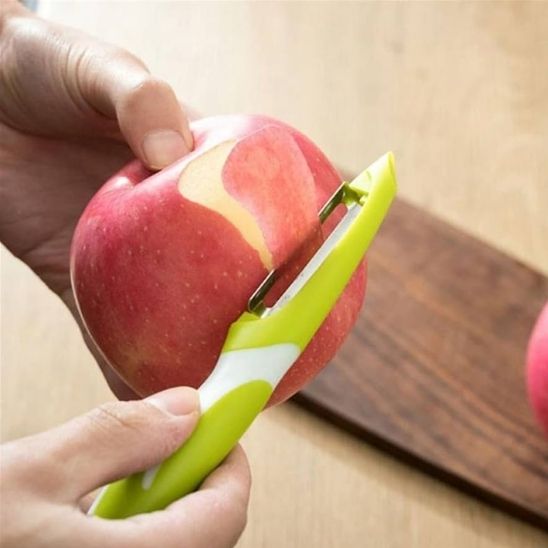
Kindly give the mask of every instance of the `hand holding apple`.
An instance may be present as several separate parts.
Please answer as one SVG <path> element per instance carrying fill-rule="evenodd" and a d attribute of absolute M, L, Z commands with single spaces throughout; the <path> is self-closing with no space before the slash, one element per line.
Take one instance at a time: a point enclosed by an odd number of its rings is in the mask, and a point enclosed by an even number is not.
<path fill-rule="evenodd" d="M 142 61 L 127 51 L 95 39 L 81 32 L 37 17 L 15 0 L 2 0 L 0 4 L 0 90 L 0 238 L 3 244 L 34 271 L 51 290 L 58 294 L 78 320 L 79 319 L 71 289 L 69 270 L 69 248 L 76 223 L 87 203 L 107 178 L 134 157 L 140 158 L 148 166 L 161 168 L 187 152 L 192 145 L 186 117 L 172 89 L 166 83 L 151 75 Z M 125 399 L 136 396 L 94 351 L 109 385 L 118 397 Z M 160 138 L 164 164 L 146 154 L 144 142 L 149 134 Z M 186 147 L 165 146 L 165 132 L 172 130 L 190 140 Z M 165 158 L 166 150 L 176 155 Z"/>
<path fill-rule="evenodd" d="M 138 162 L 132 162 L 110 179 L 91 201 L 80 220 L 74 236 L 71 261 L 74 292 L 86 326 L 103 355 L 129 385 L 141 396 L 175 385 L 200 386 L 214 366 L 230 324 L 242 313 L 251 294 L 271 269 L 284 266 L 290 259 L 295 271 L 321 242 L 322 234 L 333 226 L 320 227 L 317 212 L 341 182 L 338 174 L 318 148 L 302 134 L 280 122 L 261 116 L 228 116 L 203 119 L 193 124 L 195 151 L 157 174 L 151 174 Z M 294 393 L 333 357 L 357 317 L 365 289 L 364 265 L 355 274 L 342 297 L 302 356 L 279 385 L 270 403 L 280 402 Z"/>

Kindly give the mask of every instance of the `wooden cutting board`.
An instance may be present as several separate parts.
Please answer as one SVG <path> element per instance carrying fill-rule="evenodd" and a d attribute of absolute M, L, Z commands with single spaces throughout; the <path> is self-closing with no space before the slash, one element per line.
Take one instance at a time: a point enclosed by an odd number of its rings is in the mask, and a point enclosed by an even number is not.
<path fill-rule="evenodd" d="M 369 277 L 366 304 L 354 330 L 334 361 L 305 389 L 294 398 L 297 402 L 370 442 L 444 480 L 537 525 L 548 529 L 548 444 L 534 423 L 527 401 L 524 377 L 524 359 L 528 337 L 536 317 L 548 297 L 548 278 L 487 245 L 399 199 L 394 205 L 369 254 Z"/>

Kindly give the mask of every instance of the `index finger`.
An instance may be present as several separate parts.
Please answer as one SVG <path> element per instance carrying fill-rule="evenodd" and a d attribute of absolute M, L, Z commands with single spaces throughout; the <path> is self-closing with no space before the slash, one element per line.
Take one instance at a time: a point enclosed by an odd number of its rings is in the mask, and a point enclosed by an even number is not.
<path fill-rule="evenodd" d="M 82 59 L 77 66 L 78 86 L 86 101 L 94 108 L 108 117 L 116 118 L 122 134 L 135 154 L 151 169 L 161 169 L 190 151 L 193 146 L 193 139 L 189 127 L 188 119 L 172 88 L 164 81 L 151 75 L 142 61 L 126 50 L 101 43 L 94 43 L 89 47 L 83 49 Z"/>

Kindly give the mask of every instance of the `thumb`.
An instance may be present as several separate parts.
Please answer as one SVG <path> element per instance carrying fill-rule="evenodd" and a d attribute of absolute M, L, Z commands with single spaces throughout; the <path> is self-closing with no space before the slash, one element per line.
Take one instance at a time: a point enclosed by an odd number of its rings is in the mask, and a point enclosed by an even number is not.
<path fill-rule="evenodd" d="M 116 118 L 121 132 L 135 154 L 151 169 L 161 169 L 172 163 L 192 150 L 193 140 L 189 127 L 188 119 L 172 88 L 164 81 L 151 75 L 142 61 L 127 51 L 109 46 L 93 44 L 95 46 L 84 51 L 84 61 L 78 64 L 78 83 L 80 91 L 90 105 L 108 117 Z"/>
<path fill-rule="evenodd" d="M 96 488 L 117 479 L 149 468 L 164 460 L 180 446 L 191 433 L 197 423 L 199 402 L 197 390 L 185 387 L 166 390 L 141 401 L 114 402 L 103 405 L 55 429 L 41 435 L 41 452 L 46 462 L 59 472 L 60 497 L 68 502 L 74 502 Z"/>

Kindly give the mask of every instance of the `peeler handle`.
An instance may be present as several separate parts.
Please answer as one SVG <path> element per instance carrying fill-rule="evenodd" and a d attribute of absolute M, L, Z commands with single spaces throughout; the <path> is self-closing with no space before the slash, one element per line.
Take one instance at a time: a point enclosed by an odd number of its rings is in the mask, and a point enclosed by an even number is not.
<path fill-rule="evenodd" d="M 198 390 L 202 413 L 197 425 L 190 438 L 173 454 L 161 464 L 147 471 L 137 473 L 108 485 L 98 496 L 90 510 L 90 514 L 109 519 L 119 519 L 139 514 L 163 509 L 176 500 L 196 490 L 202 482 L 227 456 L 266 404 L 279 381 L 300 355 L 301 348 L 291 343 L 265 345 L 232 351 L 224 349 L 212 373 Z M 230 329 L 238 329 L 242 321 L 238 319 Z"/>
<path fill-rule="evenodd" d="M 138 473 L 110 484 L 101 492 L 90 510 L 90 514 L 109 519 L 120 519 L 139 514 L 163 509 L 176 500 L 196 490 L 203 480 L 221 463 L 266 404 L 273 390 L 271 385 L 265 380 L 252 380 L 234 388 L 220 398 L 202 414 L 196 427 L 191 436 L 184 445 L 160 465 L 147 471 Z"/>

